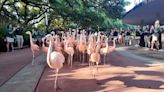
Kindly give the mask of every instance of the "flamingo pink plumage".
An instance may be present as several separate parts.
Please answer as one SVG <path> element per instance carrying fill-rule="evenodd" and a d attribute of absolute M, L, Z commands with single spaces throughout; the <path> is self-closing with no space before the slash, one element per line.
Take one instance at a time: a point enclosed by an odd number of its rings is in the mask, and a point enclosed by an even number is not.
<path fill-rule="evenodd" d="M 50 68 L 55 69 L 56 69 L 56 75 L 55 82 L 55 86 L 54 86 L 56 90 L 57 86 L 56 86 L 58 74 L 59 70 L 63 67 L 63 63 L 65 62 L 65 58 L 61 52 L 53 51 L 52 53 L 53 42 L 54 40 L 52 36 L 48 37 L 48 38 L 50 41 L 49 48 L 48 46 L 47 59 L 47 63 Z"/>
<path fill-rule="evenodd" d="M 108 42 L 108 38 L 106 36 L 105 42 L 106 46 L 105 47 L 100 49 L 100 54 L 103 55 L 104 60 L 103 61 L 105 65 L 106 59 L 106 55 L 107 55 L 109 51 L 108 52 L 109 47 Z"/>
<path fill-rule="evenodd" d="M 85 31 L 83 30 L 80 36 L 79 51 L 82 53 L 83 56 L 83 64 L 84 64 L 84 55 L 85 55 L 85 50 L 86 50 L 86 39 L 85 39 L 85 34 L 84 34 Z M 81 56 L 80 57 L 81 57 Z M 81 59 L 81 58 L 80 58 Z"/>
<path fill-rule="evenodd" d="M 91 66 L 93 66 L 95 62 L 97 66 L 97 72 L 98 72 L 98 65 L 100 60 L 100 53 L 99 52 L 100 51 L 100 42 L 98 42 L 99 40 L 97 40 L 97 42 L 96 43 L 94 43 L 95 45 L 93 45 L 94 47 L 93 48 L 94 48 L 94 52 L 90 55 L 90 62 L 91 62 Z M 93 74 L 95 78 L 95 74 Z M 99 35 L 98 37 L 100 37 Z M 99 39 L 99 38 L 98 39 Z M 94 42 L 94 41 L 93 42 Z"/>
<path fill-rule="evenodd" d="M 68 64 L 71 64 L 71 69 L 72 67 L 73 58 L 74 52 L 74 48 L 70 46 L 68 46 L 69 42 L 70 39 L 65 39 L 65 43 L 64 48 L 65 52 L 69 55 L 68 62 Z"/>
<path fill-rule="evenodd" d="M 108 49 L 108 53 L 110 53 L 114 51 L 116 47 L 116 39 L 113 39 L 113 46 L 109 46 Z"/>
<path fill-rule="evenodd" d="M 28 34 L 30 39 L 30 43 L 32 54 L 33 54 L 32 65 L 34 64 L 35 53 L 38 51 L 39 51 L 39 46 L 32 41 L 32 33 L 29 31 L 27 31 L 26 34 Z"/>

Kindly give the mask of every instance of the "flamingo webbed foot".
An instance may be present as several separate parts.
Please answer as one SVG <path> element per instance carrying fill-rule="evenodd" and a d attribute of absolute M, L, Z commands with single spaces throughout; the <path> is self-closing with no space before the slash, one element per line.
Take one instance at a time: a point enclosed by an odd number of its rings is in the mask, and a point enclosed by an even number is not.
<path fill-rule="evenodd" d="M 58 85 L 55 89 L 57 92 L 62 90 Z"/>
<path fill-rule="evenodd" d="M 32 65 L 34 65 L 34 60 L 32 60 Z"/>
<path fill-rule="evenodd" d="M 102 83 L 98 81 L 95 83 L 98 85 L 102 85 Z"/>

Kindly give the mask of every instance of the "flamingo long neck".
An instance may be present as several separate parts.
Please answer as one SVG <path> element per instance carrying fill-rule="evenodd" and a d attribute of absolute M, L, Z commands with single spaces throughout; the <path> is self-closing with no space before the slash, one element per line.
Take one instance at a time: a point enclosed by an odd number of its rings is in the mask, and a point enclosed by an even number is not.
<path fill-rule="evenodd" d="M 53 67 L 51 65 L 51 59 L 52 47 L 52 41 L 50 39 L 50 43 L 48 48 L 47 57 L 47 63 L 52 69 Z"/>
<path fill-rule="evenodd" d="M 80 45 L 82 42 L 82 34 L 80 34 Z"/>
<path fill-rule="evenodd" d="M 55 35 L 55 40 L 54 47 L 57 48 L 58 46 L 58 37 L 59 36 Z"/>
<path fill-rule="evenodd" d="M 100 48 L 100 44 L 97 44 L 95 53 L 99 53 Z"/>
<path fill-rule="evenodd" d="M 33 43 L 32 39 L 32 35 L 33 34 L 29 33 L 30 43 L 31 46 Z"/>
<path fill-rule="evenodd" d="M 106 48 L 107 51 L 109 46 L 108 43 L 108 39 L 106 39 L 106 43 L 105 41 L 106 45 L 105 49 Z"/>
<path fill-rule="evenodd" d="M 68 46 L 68 42 L 69 43 L 67 39 L 66 40 L 65 44 L 64 47 L 65 45 L 64 49 L 67 50 Z"/>
<path fill-rule="evenodd" d="M 97 39 L 95 50 L 95 53 L 98 53 L 100 49 L 100 39 Z"/>
<path fill-rule="evenodd" d="M 45 47 L 44 40 L 46 39 L 43 39 L 42 43 L 42 47 Z"/>
<path fill-rule="evenodd" d="M 116 46 L 115 40 L 113 40 L 113 48 L 117 47 Z"/>

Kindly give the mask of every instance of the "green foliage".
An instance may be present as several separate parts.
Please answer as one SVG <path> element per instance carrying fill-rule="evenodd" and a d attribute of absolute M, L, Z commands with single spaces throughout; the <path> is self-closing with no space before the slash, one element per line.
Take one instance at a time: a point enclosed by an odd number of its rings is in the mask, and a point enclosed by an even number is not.
<path fill-rule="evenodd" d="M 124 12 L 125 12 L 124 7 L 128 3 L 124 1 L 126 0 L 49 0 L 49 2 L 44 2 L 41 0 L 28 0 L 23 2 L 20 0 L 3 0 L 0 7 L 1 7 L 1 13 L 3 13 L 10 19 L 16 19 L 16 22 L 22 24 L 23 27 L 27 29 L 37 23 L 38 23 L 38 27 L 42 30 L 45 30 L 47 26 L 48 28 L 46 29 L 51 29 L 54 27 L 59 28 L 66 29 L 69 27 L 85 27 L 83 28 L 90 27 L 98 27 L 108 29 L 116 27 L 119 28 L 124 26 L 124 25 L 121 20 L 118 19 L 122 17 L 122 16 Z M 46 11 L 48 14 L 48 24 L 50 24 L 46 26 L 44 22 L 45 17 L 44 15 Z"/>

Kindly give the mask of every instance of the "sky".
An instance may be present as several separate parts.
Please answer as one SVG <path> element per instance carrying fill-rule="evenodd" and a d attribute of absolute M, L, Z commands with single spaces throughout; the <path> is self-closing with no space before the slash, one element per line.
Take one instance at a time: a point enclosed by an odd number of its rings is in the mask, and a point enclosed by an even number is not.
<path fill-rule="evenodd" d="M 139 1 L 143 1 L 141 0 L 125 0 L 130 2 L 130 4 L 129 5 L 125 7 L 125 8 L 127 12 L 132 9 L 135 5 L 134 1 L 136 1 L 138 4 Z"/>

